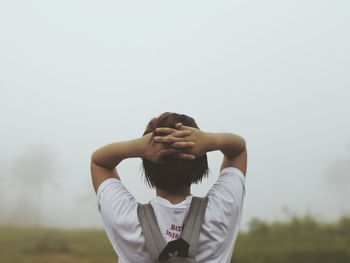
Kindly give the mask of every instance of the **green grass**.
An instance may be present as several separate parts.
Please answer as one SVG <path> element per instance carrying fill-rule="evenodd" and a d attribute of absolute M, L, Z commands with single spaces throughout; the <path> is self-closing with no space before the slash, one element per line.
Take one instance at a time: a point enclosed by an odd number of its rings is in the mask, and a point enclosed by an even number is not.
<path fill-rule="evenodd" d="M 329 224 L 321 223 L 310 217 L 303 218 L 295 218 L 288 222 L 277 222 L 269 224 L 257 219 L 251 221 L 249 231 L 240 233 L 236 245 L 232 262 L 237 263 L 314 263 L 350 263 L 350 217 L 345 217 L 335 223 Z M 0 263 L 104 263 L 117 263 L 117 258 L 103 230 L 66 230 L 32 227 L 0 226 Z"/>
<path fill-rule="evenodd" d="M 294 218 L 289 222 L 278 222 L 270 224 L 260 220 L 252 220 L 250 224 L 250 232 L 242 233 L 238 237 L 232 262 L 239 263 L 263 263 L 268 262 L 291 263 L 350 263 L 350 217 L 345 217 L 333 224 L 327 224 L 318 222 L 312 217 L 307 216 L 303 218 Z"/>
<path fill-rule="evenodd" d="M 79 262 L 94 263 L 92 262 L 109 263 L 116 262 L 116 256 L 103 230 L 63 230 L 43 228 L 26 228 L 10 226 L 0 226 L 0 263 L 74 263 Z"/>

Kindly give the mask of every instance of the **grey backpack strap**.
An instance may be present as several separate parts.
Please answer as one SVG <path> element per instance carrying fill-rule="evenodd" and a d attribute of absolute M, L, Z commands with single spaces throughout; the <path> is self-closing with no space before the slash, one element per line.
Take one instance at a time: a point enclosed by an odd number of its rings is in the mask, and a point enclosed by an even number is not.
<path fill-rule="evenodd" d="M 190 244 L 188 256 L 194 258 L 197 252 L 198 242 L 200 233 L 204 219 L 206 209 L 208 201 L 208 197 L 206 196 L 202 198 L 194 196 L 193 195 L 192 199 L 188 214 L 185 220 L 184 224 L 184 228 L 180 237 Z"/>
<path fill-rule="evenodd" d="M 160 254 L 166 245 L 165 241 L 161 234 L 152 205 L 150 204 L 140 204 L 139 202 L 137 210 L 139 220 L 142 228 L 143 234 L 145 238 L 145 244 L 147 249 L 150 256 L 151 262 L 157 262 Z"/>

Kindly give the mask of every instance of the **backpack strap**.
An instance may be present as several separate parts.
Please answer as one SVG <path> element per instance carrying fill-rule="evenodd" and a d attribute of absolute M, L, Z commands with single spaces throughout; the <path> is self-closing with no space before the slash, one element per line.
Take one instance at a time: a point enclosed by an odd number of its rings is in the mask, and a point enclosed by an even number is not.
<path fill-rule="evenodd" d="M 145 245 L 149 253 L 151 262 L 156 262 L 160 254 L 166 245 L 165 241 L 161 234 L 160 230 L 158 226 L 155 214 L 151 204 L 140 204 L 139 202 L 137 210 L 139 220 L 142 228 L 143 234 L 145 238 Z"/>
<path fill-rule="evenodd" d="M 208 201 L 208 197 L 206 196 L 202 198 L 194 196 L 193 195 L 192 199 L 188 214 L 185 220 L 184 224 L 184 228 L 180 237 L 190 244 L 188 256 L 194 258 L 195 258 L 197 251 L 199 237 L 203 222 Z"/>
<path fill-rule="evenodd" d="M 188 214 L 184 222 L 184 226 L 180 240 L 171 241 L 167 244 L 161 234 L 152 205 L 150 203 L 146 204 L 138 204 L 137 213 L 143 232 L 145 239 L 145 245 L 150 255 L 151 262 L 155 262 L 159 259 L 166 259 L 168 256 L 168 250 L 173 251 L 173 244 L 175 248 L 182 248 L 180 252 L 181 256 L 187 256 L 195 258 L 197 250 L 199 237 L 203 222 L 208 200 L 207 196 L 202 198 L 193 196 L 189 209 Z M 189 250 L 187 249 L 189 244 Z"/>

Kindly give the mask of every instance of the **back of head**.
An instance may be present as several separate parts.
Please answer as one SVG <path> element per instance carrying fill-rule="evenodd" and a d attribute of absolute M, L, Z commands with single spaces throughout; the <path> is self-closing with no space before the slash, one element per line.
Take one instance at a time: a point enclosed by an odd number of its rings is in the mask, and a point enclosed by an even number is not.
<path fill-rule="evenodd" d="M 143 166 L 147 183 L 152 188 L 156 187 L 161 189 L 170 193 L 175 193 L 179 190 L 185 187 L 190 187 L 192 183 L 197 183 L 201 182 L 203 177 L 207 176 L 208 170 L 207 155 L 205 154 L 198 157 L 194 160 L 185 160 L 170 156 L 171 157 L 165 158 L 163 163 L 153 163 L 143 158 Z M 181 114 L 166 112 L 159 116 L 158 118 L 154 118 L 149 122 L 143 135 L 152 132 L 156 136 L 163 135 L 155 132 L 155 129 L 159 127 L 164 127 L 175 128 L 175 124 L 181 122 L 183 125 L 198 128 L 197 124 L 193 118 L 183 114 Z"/>

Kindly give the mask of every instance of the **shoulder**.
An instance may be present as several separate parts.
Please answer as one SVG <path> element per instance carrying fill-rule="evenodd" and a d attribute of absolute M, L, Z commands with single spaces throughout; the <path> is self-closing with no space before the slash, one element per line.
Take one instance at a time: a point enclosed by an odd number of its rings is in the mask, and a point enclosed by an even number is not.
<path fill-rule="evenodd" d="M 242 171 L 237 168 L 233 167 L 227 167 L 222 169 L 216 181 L 213 186 L 209 190 L 207 195 L 209 198 L 209 200 L 214 198 L 219 199 L 222 201 L 233 202 L 240 202 L 243 198 L 245 194 L 245 187 L 246 179 Z"/>
<path fill-rule="evenodd" d="M 220 174 L 217 180 L 207 193 L 208 201 L 206 216 L 207 220 L 212 220 L 223 223 L 225 225 L 229 225 L 233 226 L 237 223 L 238 219 L 242 212 L 243 201 L 245 196 L 245 178 L 243 174 L 239 169 L 233 167 L 229 167 L 221 170 Z"/>
<path fill-rule="evenodd" d="M 114 249 L 122 262 L 129 262 L 128 259 L 133 258 L 137 262 L 141 262 L 147 257 L 147 253 L 145 252 L 143 247 L 144 239 L 137 213 L 138 202 L 134 197 L 122 183 L 121 181 L 115 178 L 110 178 L 101 183 L 97 190 L 98 205 L 100 210 L 101 218 L 106 232 Z"/>
<path fill-rule="evenodd" d="M 230 256 L 239 228 L 239 224 L 242 213 L 242 209 L 245 192 L 245 178 L 243 172 L 234 167 L 228 167 L 221 170 L 216 182 L 207 193 L 208 201 L 200 238 L 199 253 L 198 259 L 201 260 L 205 258 L 215 258 L 222 259 L 222 262 L 226 261 Z"/>
<path fill-rule="evenodd" d="M 117 223 L 126 219 L 124 219 L 136 214 L 138 203 L 134 196 L 130 192 L 120 180 L 115 178 L 110 178 L 101 183 L 97 190 L 98 207 L 102 217 L 111 223 Z"/>

